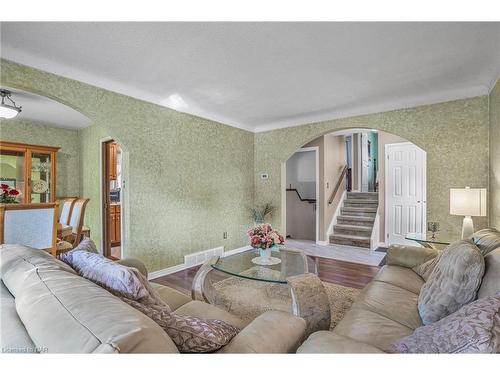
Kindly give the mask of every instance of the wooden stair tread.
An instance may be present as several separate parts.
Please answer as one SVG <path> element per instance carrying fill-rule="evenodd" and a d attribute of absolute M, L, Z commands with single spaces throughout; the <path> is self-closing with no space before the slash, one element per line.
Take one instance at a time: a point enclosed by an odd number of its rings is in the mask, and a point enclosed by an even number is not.
<path fill-rule="evenodd" d="M 368 221 L 373 222 L 375 218 L 372 216 L 354 216 L 344 215 L 340 215 L 339 214 L 338 219 L 351 220 L 364 221 Z"/>
<path fill-rule="evenodd" d="M 359 225 L 341 224 L 337 224 L 333 227 L 336 228 L 350 230 L 367 231 L 371 231 L 373 227 L 374 226 L 363 226 Z"/>
<path fill-rule="evenodd" d="M 362 240 L 370 240 L 370 237 L 362 236 L 358 236 L 343 234 L 332 234 L 334 235 L 330 235 L 330 239 L 334 239 L 336 238 L 343 239 Z"/>
<path fill-rule="evenodd" d="M 377 209 L 376 207 L 345 207 L 345 206 L 341 208 L 341 210 L 348 211 L 367 212 L 374 213 L 378 210 Z"/>

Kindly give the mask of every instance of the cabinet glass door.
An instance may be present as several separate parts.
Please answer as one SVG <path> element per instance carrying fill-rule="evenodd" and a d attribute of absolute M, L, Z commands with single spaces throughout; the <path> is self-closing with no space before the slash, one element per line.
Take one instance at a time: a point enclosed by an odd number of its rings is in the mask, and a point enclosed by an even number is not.
<path fill-rule="evenodd" d="M 25 188 L 25 176 L 24 172 L 25 164 L 25 152 L 23 151 L 0 149 L 0 184 L 9 186 L 6 190 L 10 190 L 14 189 L 18 191 L 19 195 L 15 196 L 16 201 L 23 203 L 26 202 L 24 198 Z M 0 194 L 3 193 L 3 188 L 0 192 Z"/>
<path fill-rule="evenodd" d="M 51 197 L 51 181 L 52 165 L 51 154 L 42 152 L 32 151 L 31 154 L 31 175 L 30 180 L 31 198 L 31 202 L 36 203 L 47 203 L 52 201 L 54 197 Z"/>

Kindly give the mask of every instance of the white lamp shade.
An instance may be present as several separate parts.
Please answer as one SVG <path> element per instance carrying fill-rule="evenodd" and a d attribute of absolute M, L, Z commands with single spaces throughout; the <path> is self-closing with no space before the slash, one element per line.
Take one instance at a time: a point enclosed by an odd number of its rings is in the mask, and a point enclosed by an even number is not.
<path fill-rule="evenodd" d="M 450 215 L 471 216 L 486 216 L 487 198 L 486 189 L 475 189 L 466 188 L 462 189 L 450 189 Z"/>

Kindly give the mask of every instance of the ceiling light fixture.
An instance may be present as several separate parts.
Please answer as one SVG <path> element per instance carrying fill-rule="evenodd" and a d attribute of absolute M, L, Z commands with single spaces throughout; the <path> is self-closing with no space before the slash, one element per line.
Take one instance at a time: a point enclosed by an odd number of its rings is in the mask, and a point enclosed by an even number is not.
<path fill-rule="evenodd" d="M 1 102 L 0 107 L 0 118 L 9 119 L 11 119 L 15 117 L 22 111 L 22 107 L 20 105 L 19 108 L 13 100 L 12 101 L 11 94 L 12 94 L 9 90 L 0 89 Z M 5 104 L 5 99 L 9 100 L 12 104 Z"/>

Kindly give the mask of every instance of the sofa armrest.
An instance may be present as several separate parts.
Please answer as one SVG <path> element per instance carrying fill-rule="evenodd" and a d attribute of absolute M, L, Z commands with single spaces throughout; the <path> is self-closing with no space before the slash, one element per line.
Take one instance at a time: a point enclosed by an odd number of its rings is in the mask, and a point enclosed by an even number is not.
<path fill-rule="evenodd" d="M 230 343 L 223 347 L 218 353 L 293 353 L 303 340 L 306 328 L 305 320 L 301 318 L 282 311 L 267 311 L 259 316 L 244 328 L 232 339 Z"/>
<path fill-rule="evenodd" d="M 412 268 L 424 263 L 438 255 L 439 250 L 428 248 L 412 246 L 392 245 L 387 249 L 386 264 L 389 265 L 401 266 L 403 267 Z"/>
<path fill-rule="evenodd" d="M 369 344 L 365 343 L 328 331 L 319 331 L 310 335 L 308 339 L 301 345 L 297 351 L 297 353 L 307 354 L 314 353 L 335 353 L 339 354 L 358 353 L 384 353 L 383 351 Z"/>
<path fill-rule="evenodd" d="M 148 272 L 146 267 L 142 261 L 138 259 L 134 258 L 126 258 L 118 260 L 117 259 L 116 263 L 129 267 L 131 267 L 135 268 L 142 274 L 147 278 L 148 276 Z"/>

